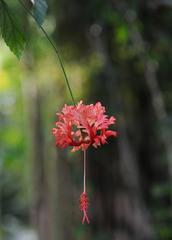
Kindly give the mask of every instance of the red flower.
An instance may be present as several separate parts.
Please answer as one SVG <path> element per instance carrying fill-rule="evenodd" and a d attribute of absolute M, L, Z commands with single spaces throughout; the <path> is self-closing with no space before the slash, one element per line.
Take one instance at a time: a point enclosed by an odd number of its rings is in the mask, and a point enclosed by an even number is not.
<path fill-rule="evenodd" d="M 115 124 L 115 118 L 113 117 L 108 118 L 105 114 L 105 107 L 100 104 L 102 103 L 98 102 L 94 105 L 92 104 L 88 105 L 84 105 L 81 100 L 76 106 L 69 106 L 65 105 L 62 110 L 62 113 L 57 113 L 58 119 L 56 123 L 56 128 L 53 128 L 53 134 L 56 139 L 56 145 L 60 147 L 60 148 L 64 148 L 68 146 L 73 146 L 72 151 L 76 151 L 80 149 L 85 150 L 91 145 L 92 145 L 96 148 L 102 144 L 105 144 L 108 137 L 117 135 L 117 131 L 108 130 L 109 125 Z"/>

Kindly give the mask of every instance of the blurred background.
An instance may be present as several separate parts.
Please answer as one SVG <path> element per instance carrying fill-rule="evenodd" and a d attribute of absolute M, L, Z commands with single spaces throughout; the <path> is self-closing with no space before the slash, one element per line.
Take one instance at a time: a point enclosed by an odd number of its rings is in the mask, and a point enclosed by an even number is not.
<path fill-rule="evenodd" d="M 172 66 L 171 30 L 172 16 L 172 1 L 168 0 L 135 0 L 131 1 L 123 0 L 48 0 L 48 12 L 43 26 L 58 46 L 68 74 L 73 92 L 77 102 L 81 99 L 88 104 L 100 101 L 106 106 L 108 115 L 114 115 L 117 120 L 116 128 L 119 134 L 118 139 L 110 139 L 108 144 L 97 149 L 90 148 L 88 152 L 88 191 L 90 202 L 89 213 L 91 224 L 86 226 L 81 224 L 82 215 L 79 209 L 79 198 L 83 185 L 82 152 L 71 153 L 70 149 L 64 150 L 55 149 L 55 141 L 51 132 L 56 119 L 55 112 L 60 111 L 64 103 L 72 104 L 57 57 L 44 36 L 29 16 L 24 24 L 28 39 L 25 51 L 20 61 L 11 53 L 1 38 L 0 43 L 0 240 L 87 240 L 172 240 L 172 234 L 172 82 L 170 78 Z M 18 17 L 26 14 L 16 0 L 12 5 Z"/>

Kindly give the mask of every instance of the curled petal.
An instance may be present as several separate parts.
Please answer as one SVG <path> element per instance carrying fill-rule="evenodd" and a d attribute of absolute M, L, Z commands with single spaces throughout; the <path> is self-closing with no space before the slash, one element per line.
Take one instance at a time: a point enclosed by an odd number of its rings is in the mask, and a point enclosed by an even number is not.
<path fill-rule="evenodd" d="M 114 124 L 116 121 L 115 116 L 114 118 L 113 116 L 109 118 L 109 125 Z"/>
<path fill-rule="evenodd" d="M 53 135 L 56 135 L 57 131 L 56 127 L 55 129 L 54 127 L 52 130 Z"/>
<path fill-rule="evenodd" d="M 108 130 L 105 132 L 106 137 L 114 136 L 115 138 L 117 136 L 117 132 L 116 131 Z"/>

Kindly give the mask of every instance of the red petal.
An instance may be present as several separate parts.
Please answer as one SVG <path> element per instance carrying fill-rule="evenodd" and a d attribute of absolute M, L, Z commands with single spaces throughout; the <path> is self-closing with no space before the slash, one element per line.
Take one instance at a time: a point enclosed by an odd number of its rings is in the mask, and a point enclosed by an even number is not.
<path fill-rule="evenodd" d="M 117 136 L 117 132 L 116 131 L 108 130 L 105 132 L 106 137 L 114 136 L 115 138 Z"/>

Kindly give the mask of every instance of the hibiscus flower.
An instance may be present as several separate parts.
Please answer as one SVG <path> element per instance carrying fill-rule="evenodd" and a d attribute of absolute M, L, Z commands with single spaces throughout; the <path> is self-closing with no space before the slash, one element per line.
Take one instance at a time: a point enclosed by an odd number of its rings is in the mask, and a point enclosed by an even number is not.
<path fill-rule="evenodd" d="M 105 113 L 105 108 L 99 101 L 95 104 L 85 105 L 81 100 L 77 105 L 71 106 L 65 105 L 63 108 L 61 113 L 57 113 L 57 117 L 56 126 L 53 130 L 53 134 L 56 140 L 56 145 L 61 148 L 65 148 L 68 146 L 72 146 L 72 152 L 76 151 L 80 149 L 85 150 L 91 145 L 96 148 L 102 144 L 107 143 L 107 139 L 111 136 L 117 136 L 117 131 L 108 130 L 110 125 L 115 124 L 115 117 L 108 117 Z"/>
<path fill-rule="evenodd" d="M 85 221 L 88 223 L 90 222 L 87 214 L 89 202 L 86 191 L 86 152 L 87 148 L 91 145 L 96 148 L 103 144 L 107 143 L 107 139 L 111 136 L 116 137 L 118 132 L 111 130 L 109 130 L 109 126 L 115 124 L 115 119 L 113 116 L 109 117 L 105 114 L 105 108 L 99 101 L 95 104 L 86 105 L 81 101 L 76 105 L 71 106 L 65 105 L 62 110 L 61 113 L 57 113 L 57 117 L 56 126 L 53 130 L 53 134 L 56 140 L 56 145 L 61 148 L 65 148 L 69 146 L 73 146 L 72 151 L 83 150 L 84 154 L 84 188 L 83 192 L 80 196 L 80 208 L 83 213 L 82 225 Z"/>

